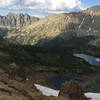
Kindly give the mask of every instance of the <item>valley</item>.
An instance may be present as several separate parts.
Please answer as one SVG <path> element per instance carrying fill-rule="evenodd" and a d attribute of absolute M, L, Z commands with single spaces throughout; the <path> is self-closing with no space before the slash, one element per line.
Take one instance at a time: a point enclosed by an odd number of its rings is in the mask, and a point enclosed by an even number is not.
<path fill-rule="evenodd" d="M 55 89 L 59 89 L 55 86 L 61 87 L 61 83 L 72 80 L 78 80 L 82 87 L 85 92 L 91 92 L 100 93 L 100 87 L 99 89 L 100 80 L 99 82 L 100 77 L 100 27 L 99 29 L 100 23 L 100 6 L 95 6 L 79 12 L 66 13 L 50 15 L 40 19 L 40 18 L 35 17 L 27 14 L 19 14 L 9 13 L 8 15 L 4 16 L 0 16 L 0 93 L 3 95 L 2 100 L 55 100 L 57 99 L 50 99 L 53 97 L 48 97 L 39 92 L 34 85 L 35 84 L 39 84 Z M 99 58 L 97 59 L 96 60 L 96 64 L 92 63 L 91 63 L 87 60 L 89 56 L 93 58 Z M 78 57 L 73 54 L 78 54 L 84 54 L 86 59 L 84 61 L 83 57 Z M 56 85 L 52 84 L 51 85 L 52 82 L 57 84 Z M 5 97 L 10 99 L 4 99 L 4 95 Z M 96 66 L 97 62 L 99 63 L 98 66 Z M 52 81 L 50 84 L 49 80 L 53 80 Z M 54 82 L 58 80 L 60 80 L 58 82 Z M 15 96 L 15 99 L 14 98 L 13 96 Z"/>

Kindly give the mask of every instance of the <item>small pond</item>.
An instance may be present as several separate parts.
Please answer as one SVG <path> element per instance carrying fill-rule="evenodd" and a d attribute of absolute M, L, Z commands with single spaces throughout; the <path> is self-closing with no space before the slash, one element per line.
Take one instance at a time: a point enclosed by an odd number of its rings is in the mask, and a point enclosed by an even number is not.
<path fill-rule="evenodd" d="M 67 82 L 71 80 L 75 80 L 81 83 L 82 82 L 84 81 L 76 79 L 75 79 L 71 77 L 67 77 L 69 76 L 65 77 L 67 76 L 63 77 L 55 77 L 49 80 L 48 79 L 49 84 L 50 84 L 58 89 L 60 89 L 62 84 L 65 82 Z M 78 57 L 83 59 L 92 65 L 99 66 L 100 66 L 100 59 L 92 56 L 90 56 L 83 54 L 76 53 L 72 55 L 76 56 L 74 57 Z"/>
<path fill-rule="evenodd" d="M 84 54 L 75 53 L 74 56 L 77 57 L 84 59 L 86 61 L 92 65 L 99 66 L 100 66 L 100 59 L 95 57 Z"/>
<path fill-rule="evenodd" d="M 53 78 L 48 81 L 49 83 L 50 84 L 55 87 L 55 88 L 60 89 L 62 84 L 65 82 L 67 82 L 71 80 L 75 80 L 79 82 L 84 82 L 82 80 L 74 79 L 75 78 L 64 76 L 66 77 L 55 77 Z"/>

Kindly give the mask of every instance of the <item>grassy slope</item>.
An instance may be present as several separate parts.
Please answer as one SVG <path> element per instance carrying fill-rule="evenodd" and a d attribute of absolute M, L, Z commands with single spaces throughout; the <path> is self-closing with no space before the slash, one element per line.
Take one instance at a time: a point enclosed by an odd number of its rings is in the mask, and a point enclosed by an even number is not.
<path fill-rule="evenodd" d="M 21 44 L 27 44 L 32 45 L 37 44 L 39 40 L 44 39 L 51 39 L 56 37 L 61 34 L 62 34 L 62 36 L 60 37 L 65 38 L 63 35 L 66 32 L 66 33 L 68 32 L 70 27 L 74 27 L 75 26 L 71 25 L 71 23 L 76 24 L 78 24 L 78 19 L 76 18 L 71 14 L 59 14 L 57 15 L 52 15 L 40 20 L 40 21 L 37 22 L 21 30 L 19 29 L 14 32 L 11 33 L 13 34 L 8 34 L 8 36 L 6 36 L 9 40 L 14 42 L 14 40 L 16 40 L 15 42 L 17 42 Z M 75 30 L 73 29 L 74 30 L 69 30 L 71 31 Z"/>
<path fill-rule="evenodd" d="M 1 55 L 0 58 L 0 64 L 4 65 L 8 65 L 7 66 L 11 64 L 11 63 L 15 63 L 20 66 L 22 66 L 24 67 L 21 67 L 21 71 L 28 73 L 30 72 L 28 71 L 37 67 L 34 66 L 47 66 L 47 68 L 53 68 L 53 67 L 58 70 L 63 72 L 63 71 L 67 72 L 76 73 L 82 74 L 83 73 L 90 73 L 94 71 L 96 71 L 96 69 L 92 66 L 84 61 L 85 60 L 79 59 L 73 56 L 73 52 L 72 48 L 68 46 L 64 47 L 56 47 L 52 49 L 36 48 L 32 48 L 32 46 L 28 47 L 29 46 L 23 47 L 19 45 L 15 45 L 7 44 L 5 45 L 3 42 L 3 48 L 1 45 L 0 50 L 0 51 L 6 54 L 8 56 Z"/>

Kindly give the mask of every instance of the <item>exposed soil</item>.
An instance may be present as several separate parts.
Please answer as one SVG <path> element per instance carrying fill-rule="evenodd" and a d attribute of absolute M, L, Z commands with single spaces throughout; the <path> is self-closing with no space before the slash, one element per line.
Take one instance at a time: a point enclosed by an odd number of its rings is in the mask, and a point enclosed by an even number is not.
<path fill-rule="evenodd" d="M 48 80 L 54 77 L 59 76 L 71 76 L 76 78 L 79 79 L 83 80 L 82 84 L 81 84 L 83 88 L 85 91 L 94 92 L 100 92 L 100 86 L 99 88 L 100 82 L 100 74 L 90 75 L 75 75 L 68 73 L 59 73 L 55 71 L 49 70 L 50 71 L 45 71 L 33 70 L 33 73 L 26 77 L 27 78 L 23 80 L 23 78 L 18 76 L 17 76 L 13 79 L 14 78 L 10 79 L 9 77 L 9 73 L 8 73 L 3 69 L 0 68 L 0 95 L 1 93 L 0 98 L 0 100 L 67 100 L 62 97 L 47 97 L 45 96 L 34 87 L 34 83 L 36 83 L 49 87 L 56 89 L 55 87 L 48 83 L 47 84 L 47 80 Z"/>

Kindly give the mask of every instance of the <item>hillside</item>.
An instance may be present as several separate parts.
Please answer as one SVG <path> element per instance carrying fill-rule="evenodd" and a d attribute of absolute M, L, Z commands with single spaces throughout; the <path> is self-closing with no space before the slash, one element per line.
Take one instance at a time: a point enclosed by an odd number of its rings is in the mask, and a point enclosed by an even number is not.
<path fill-rule="evenodd" d="M 6 34 L 10 33 L 17 28 L 20 27 L 20 28 L 23 27 L 30 25 L 34 23 L 40 19 L 38 18 L 33 16 L 27 15 L 29 14 L 24 14 L 20 13 L 20 14 L 9 13 L 5 16 L 0 15 L 0 35 L 3 36 L 8 35 Z"/>
<path fill-rule="evenodd" d="M 45 43 L 52 42 L 52 40 L 57 42 L 62 41 L 67 43 L 69 40 L 74 42 L 75 39 L 75 42 L 77 38 L 84 37 L 94 37 L 91 39 L 95 39 L 95 38 L 100 36 L 99 31 L 100 33 L 100 27 L 99 29 L 100 23 L 100 6 L 94 6 L 96 7 L 88 8 L 88 9 L 77 13 L 75 12 L 71 13 L 67 13 L 52 15 L 48 16 L 33 24 L 23 29 L 17 29 L 11 33 L 6 36 L 6 38 L 10 40 L 11 42 L 15 43 L 26 44 L 33 45 L 38 44 L 38 46 L 44 45 Z"/>
<path fill-rule="evenodd" d="M 100 56 L 100 47 L 99 47 L 88 45 L 88 43 L 95 44 L 97 45 L 97 43 L 100 39 L 100 27 L 99 29 L 100 21 L 100 6 L 94 6 L 96 7 L 89 8 L 86 10 L 80 12 L 66 13 L 51 15 L 32 23 L 28 19 L 28 17 L 24 19 L 24 16 L 27 16 L 22 14 L 18 14 L 20 17 L 14 17 L 18 15 L 8 14 L 7 20 L 4 19 L 6 19 L 3 15 L 4 20 L 3 21 L 5 22 L 1 22 L 0 31 L 0 83 L 1 87 L 0 88 L 0 92 L 1 94 L 0 99 L 5 100 L 5 98 L 8 100 L 43 100 L 62 100 L 62 97 L 61 99 L 54 97 L 47 97 L 42 94 L 42 93 L 45 92 L 41 90 L 41 94 L 37 89 L 39 87 L 47 90 L 48 96 L 51 89 L 44 87 L 43 86 L 51 87 L 57 89 L 56 87 L 51 84 L 49 80 L 53 78 L 60 77 L 72 77 L 71 80 L 74 79 L 78 81 L 82 84 L 82 89 L 83 87 L 85 92 L 100 92 L 100 87 L 99 89 L 100 81 L 100 68 L 97 66 L 91 64 L 83 59 L 74 56 L 75 53 L 77 53 L 89 55 L 94 57 L 98 57 L 97 61 L 99 60 Z M 19 18 L 17 23 L 13 22 L 13 18 Z M 76 92 L 75 96 L 80 94 Z M 57 85 L 55 81 L 53 82 Z M 27 20 L 28 21 L 24 21 L 22 20 Z M 9 21 L 8 19 L 12 19 Z M 82 45 L 77 45 L 80 44 Z M 72 91 L 73 93 L 73 88 Z"/>

